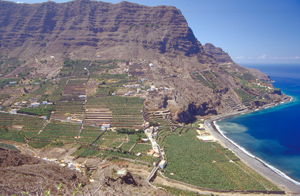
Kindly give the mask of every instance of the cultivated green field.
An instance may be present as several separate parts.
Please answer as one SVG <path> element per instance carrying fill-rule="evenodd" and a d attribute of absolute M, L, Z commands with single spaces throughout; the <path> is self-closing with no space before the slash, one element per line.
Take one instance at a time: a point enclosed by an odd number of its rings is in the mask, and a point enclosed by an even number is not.
<path fill-rule="evenodd" d="M 167 136 L 164 140 L 161 145 L 163 145 L 166 153 L 167 163 L 168 163 L 165 169 L 165 176 L 177 180 L 201 187 L 222 190 L 263 190 L 261 191 L 279 190 L 278 188 L 266 180 L 261 178 L 257 173 L 248 168 L 246 170 L 245 168 L 234 154 L 227 150 L 217 143 L 203 142 L 196 138 L 197 132 L 191 128 L 188 132 L 184 133 L 179 136 L 176 131 L 174 134 Z"/>

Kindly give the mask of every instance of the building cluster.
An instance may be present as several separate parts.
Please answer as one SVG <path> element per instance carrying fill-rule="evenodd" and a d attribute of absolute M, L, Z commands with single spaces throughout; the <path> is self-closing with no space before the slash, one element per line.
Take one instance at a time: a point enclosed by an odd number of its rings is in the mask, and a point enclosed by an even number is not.
<path fill-rule="evenodd" d="M 157 91 L 168 90 L 170 89 L 167 87 L 161 87 L 157 88 L 156 86 L 152 85 L 152 87 L 151 85 L 149 89 L 147 89 L 147 92 Z"/>
<path fill-rule="evenodd" d="M 266 86 L 262 84 L 258 83 L 255 84 L 258 85 L 258 86 L 270 89 L 270 90 L 274 88 L 269 87 L 271 86 Z"/>
<path fill-rule="evenodd" d="M 14 108 L 29 107 L 37 107 L 41 105 L 53 105 L 53 102 L 44 101 L 40 102 L 34 101 L 23 101 L 19 102 L 15 102 L 12 107 Z"/>
<path fill-rule="evenodd" d="M 128 85 L 123 85 L 123 87 L 128 88 L 138 88 L 136 89 L 136 93 L 138 93 L 138 94 L 146 91 L 142 90 L 141 89 L 141 88 L 145 88 L 145 86 L 140 86 L 140 84 L 130 84 Z M 130 96 L 130 95 L 135 93 L 135 91 L 132 90 L 128 91 L 128 92 L 123 95 L 125 96 Z"/>

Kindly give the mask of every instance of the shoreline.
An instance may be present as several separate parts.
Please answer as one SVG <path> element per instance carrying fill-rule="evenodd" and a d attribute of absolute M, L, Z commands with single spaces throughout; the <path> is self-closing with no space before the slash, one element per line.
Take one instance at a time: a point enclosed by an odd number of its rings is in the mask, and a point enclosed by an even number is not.
<path fill-rule="evenodd" d="M 276 185 L 287 193 L 294 194 L 300 194 L 300 183 L 294 180 L 276 168 L 264 162 L 264 161 L 253 155 L 227 137 L 227 136 L 223 134 L 216 124 L 216 122 L 226 118 L 245 114 L 261 110 L 266 109 L 287 103 L 292 101 L 294 97 L 287 96 L 282 102 L 278 103 L 273 103 L 265 105 L 257 109 L 253 110 L 247 110 L 220 115 L 207 120 L 205 120 L 205 125 L 210 131 L 213 136 L 217 138 L 220 143 L 224 146 L 228 148 L 238 156 L 242 162 Z"/>

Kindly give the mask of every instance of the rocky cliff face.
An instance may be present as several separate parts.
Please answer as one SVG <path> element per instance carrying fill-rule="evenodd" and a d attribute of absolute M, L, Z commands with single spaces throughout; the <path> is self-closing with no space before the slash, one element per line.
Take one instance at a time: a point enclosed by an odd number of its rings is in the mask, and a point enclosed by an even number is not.
<path fill-rule="evenodd" d="M 19 4 L 8 2 L 0 2 L 0 48 L 2 52 L 10 55 L 28 59 L 34 56 L 43 57 L 47 58 L 49 55 L 74 58 L 92 58 L 98 55 L 107 58 L 136 59 L 140 58 L 153 59 L 159 59 L 169 57 L 173 58 L 179 55 L 187 57 L 197 56 L 198 59 L 204 62 L 209 61 L 213 62 L 214 60 L 204 52 L 203 47 L 198 43 L 181 12 L 174 7 L 161 6 L 155 7 L 149 7 L 127 2 L 122 2 L 118 4 L 114 4 L 85 0 L 79 0 L 60 4 L 52 2 L 37 4 Z"/>
<path fill-rule="evenodd" d="M 220 48 L 219 47 L 215 47 L 214 45 L 210 43 L 206 43 L 204 46 L 204 51 L 208 53 L 209 54 L 211 54 L 218 64 L 219 63 L 234 63 L 229 55 Z"/>
<path fill-rule="evenodd" d="M 253 101 L 265 100 L 260 96 L 268 92 L 255 89 L 253 85 L 256 81 L 255 73 L 235 64 L 229 56 L 220 48 L 215 47 L 211 44 L 202 45 L 195 37 L 181 12 L 176 7 L 164 6 L 151 7 L 125 2 L 115 4 L 86 0 L 78 0 L 59 4 L 52 2 L 37 4 L 18 4 L 4 1 L 0 1 L 0 48 L 2 55 L 27 60 L 26 66 L 34 66 L 38 77 L 51 77 L 58 73 L 64 59 L 85 59 L 89 60 L 104 59 L 123 59 L 127 61 L 129 68 L 138 62 L 146 65 L 150 62 L 154 63 L 154 67 L 145 66 L 140 69 L 154 86 L 168 86 L 170 90 L 158 93 L 149 93 L 145 104 L 150 110 L 169 109 L 174 119 L 183 122 L 191 121 L 197 115 L 204 116 L 239 110 L 249 107 L 256 107 Z"/>

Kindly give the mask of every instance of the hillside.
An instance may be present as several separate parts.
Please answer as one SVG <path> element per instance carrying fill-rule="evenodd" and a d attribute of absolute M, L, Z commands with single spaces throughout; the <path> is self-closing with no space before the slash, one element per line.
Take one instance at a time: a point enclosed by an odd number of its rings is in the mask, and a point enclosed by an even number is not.
<path fill-rule="evenodd" d="M 35 78 L 53 78 L 62 73 L 64 62 L 69 59 L 78 60 L 107 60 L 112 59 L 121 60 L 127 64 L 117 64 L 115 69 L 110 72 L 121 74 L 120 68 L 136 71 L 129 73 L 138 80 L 146 78 L 149 86 L 167 87 L 169 91 L 154 92 L 148 93 L 146 97 L 145 106 L 151 111 L 162 109 L 167 109 L 171 111 L 173 119 L 179 122 L 189 122 L 194 120 L 196 116 L 214 115 L 230 111 L 234 111 L 257 107 L 275 101 L 280 101 L 281 95 L 272 91 L 272 85 L 266 82 L 268 77 L 258 71 L 248 70 L 234 63 L 227 53 L 211 44 L 202 45 L 195 37 L 181 12 L 176 7 L 164 6 L 151 7 L 125 2 L 115 4 L 86 0 L 78 0 L 65 3 L 59 3 L 49 2 L 37 4 L 18 4 L 4 1 L 0 1 L 0 32 L 1 68 L 2 78 L 13 78 L 17 76 L 22 76 L 23 80 Z M 23 93 L 24 89 L 20 88 L 19 93 Z M 149 63 L 153 63 L 154 67 L 149 67 Z"/>

